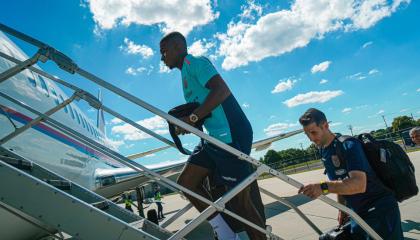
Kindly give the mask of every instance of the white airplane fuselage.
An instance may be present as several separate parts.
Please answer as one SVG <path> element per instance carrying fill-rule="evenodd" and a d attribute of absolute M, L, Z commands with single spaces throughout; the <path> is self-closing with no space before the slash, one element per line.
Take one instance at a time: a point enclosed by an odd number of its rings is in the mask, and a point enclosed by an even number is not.
<path fill-rule="evenodd" d="M 82 143 L 45 123 L 41 122 L 4 144 L 6 148 L 11 150 L 30 160 L 35 162 L 91 190 L 96 190 L 95 179 L 96 169 L 115 169 L 115 167 L 124 167 L 120 163 L 96 151 Z M 0 92 L 28 105 L 40 112 L 44 113 L 69 97 L 51 80 L 29 70 L 24 71 L 6 80 L 0 84 Z M 55 120 L 92 139 L 107 146 L 105 136 L 79 108 L 73 102 L 51 116 Z M 2 138 L 15 130 L 12 121 L 18 128 L 38 116 L 17 105 L 12 103 L 6 99 L 0 97 L 1 108 L 0 113 L 0 138 Z M 0 31 L 0 51 L 21 61 L 29 59 L 13 42 Z M 16 64 L 0 57 L 0 73 Z"/>

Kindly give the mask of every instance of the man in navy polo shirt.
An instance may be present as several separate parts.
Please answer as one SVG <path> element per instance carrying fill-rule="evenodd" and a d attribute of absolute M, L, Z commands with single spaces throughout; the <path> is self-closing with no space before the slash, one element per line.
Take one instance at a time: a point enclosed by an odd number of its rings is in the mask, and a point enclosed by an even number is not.
<path fill-rule="evenodd" d="M 182 119 L 186 123 L 193 126 L 201 119 L 211 114 L 204 122 L 204 126 L 209 135 L 229 145 L 246 154 L 250 154 L 253 136 L 252 128 L 248 120 L 223 79 L 208 59 L 204 57 L 198 57 L 188 54 L 186 40 L 180 32 L 172 32 L 161 39 L 160 44 L 161 59 L 170 69 L 177 68 L 181 71 L 181 82 L 185 100 L 189 102 L 197 102 L 201 105 L 189 116 Z M 217 197 L 211 195 L 203 186 L 203 182 L 207 177 L 211 177 L 213 185 L 224 186 L 230 190 L 253 172 L 252 165 L 205 141 L 194 149 L 178 179 L 179 184 L 211 200 L 216 200 Z M 249 186 L 231 200 L 231 206 L 236 213 L 265 229 L 265 219 L 260 215 L 255 207 L 250 194 L 251 187 Z M 219 213 L 208 220 L 218 234 L 219 239 L 233 239 L 234 235 L 221 233 L 221 229 L 226 229 L 224 221 Z M 266 235 L 246 225 L 245 229 L 251 239 L 266 239 Z M 206 204 L 186 194 L 189 200 L 200 212 L 207 208 Z M 177 128 L 178 134 L 186 134 L 185 130 Z M 262 203 L 258 192 L 259 202 Z"/>
<path fill-rule="evenodd" d="M 322 194 L 333 193 L 337 194 L 337 201 L 347 206 L 353 210 L 375 231 L 384 239 L 403 239 L 400 214 L 398 204 L 392 193 L 385 188 L 371 168 L 362 148 L 362 144 L 355 139 L 348 139 L 342 143 L 342 155 L 344 162 L 340 161 L 337 152 L 337 147 L 339 143 L 336 135 L 330 131 L 328 122 L 323 112 L 311 107 L 300 117 L 299 121 L 303 127 L 305 133 L 312 142 L 320 148 L 322 160 L 328 177 L 331 181 L 305 185 L 298 192 L 315 199 Z M 351 223 L 351 232 L 354 239 L 369 239 L 369 237 L 362 228 L 353 221 Z M 342 225 L 347 217 L 345 213 L 339 211 L 338 220 Z"/>

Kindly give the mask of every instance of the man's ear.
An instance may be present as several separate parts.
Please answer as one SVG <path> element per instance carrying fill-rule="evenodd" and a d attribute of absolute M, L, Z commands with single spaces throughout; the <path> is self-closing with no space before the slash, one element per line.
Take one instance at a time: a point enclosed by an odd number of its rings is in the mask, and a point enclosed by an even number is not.
<path fill-rule="evenodd" d="M 329 130 L 329 125 L 328 121 L 323 122 L 321 124 L 321 128 L 324 130 Z"/>

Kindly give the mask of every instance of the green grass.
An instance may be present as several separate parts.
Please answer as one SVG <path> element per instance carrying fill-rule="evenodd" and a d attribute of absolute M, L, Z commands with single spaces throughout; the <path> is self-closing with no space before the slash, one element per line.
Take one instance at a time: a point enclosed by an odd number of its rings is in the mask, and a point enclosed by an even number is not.
<path fill-rule="evenodd" d="M 406 151 L 407 153 L 420 151 L 420 148 L 416 148 L 412 149 L 409 149 Z"/>
<path fill-rule="evenodd" d="M 320 161 L 321 160 L 313 160 L 307 162 L 295 164 L 294 165 L 290 165 L 281 169 L 277 170 L 282 172 L 284 171 L 287 171 L 293 169 L 308 165 L 309 166 Z M 265 173 L 261 175 L 260 175 L 258 179 L 258 180 L 267 179 L 273 177 L 271 174 Z M 306 169 L 291 173 L 288 173 L 288 175 L 310 171 L 318 169 L 321 169 L 319 168 L 309 168 L 311 169 Z"/>

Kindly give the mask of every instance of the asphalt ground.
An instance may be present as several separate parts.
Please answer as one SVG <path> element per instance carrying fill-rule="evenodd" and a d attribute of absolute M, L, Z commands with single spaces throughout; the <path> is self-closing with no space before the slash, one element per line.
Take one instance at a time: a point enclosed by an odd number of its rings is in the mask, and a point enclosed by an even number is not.
<path fill-rule="evenodd" d="M 298 207 L 317 227 L 323 231 L 329 230 L 337 225 L 337 217 L 338 211 L 332 207 L 319 200 L 313 200 L 304 196 L 297 194 L 297 189 L 276 178 L 270 178 L 258 181 L 260 186 L 290 201 Z M 271 225 L 274 233 L 285 239 L 318 239 L 317 233 L 292 210 L 268 196 L 262 194 L 264 204 L 267 218 L 267 224 Z M 420 239 L 420 194 L 399 204 L 401 213 L 402 225 L 404 235 L 406 239 Z M 164 212 L 167 219 L 177 211 L 187 205 L 188 202 L 179 194 L 174 194 L 163 198 L 164 206 Z M 327 178 L 320 169 L 291 175 L 288 175 L 303 184 L 322 181 Z M 211 228 L 206 221 L 188 235 L 186 239 L 213 239 Z M 167 227 L 168 230 L 175 231 L 181 228 L 199 214 L 195 209 L 191 209 L 173 223 Z M 409 153 L 409 155 L 416 168 L 416 179 L 420 187 L 420 151 Z M 337 198 L 333 194 L 327 195 L 333 199 Z M 156 208 L 155 203 L 148 208 Z"/>

